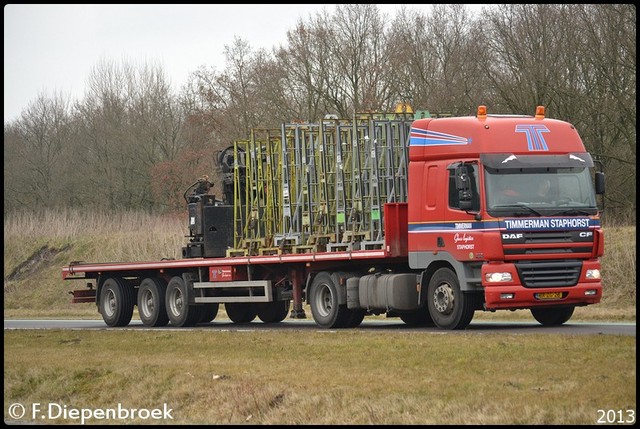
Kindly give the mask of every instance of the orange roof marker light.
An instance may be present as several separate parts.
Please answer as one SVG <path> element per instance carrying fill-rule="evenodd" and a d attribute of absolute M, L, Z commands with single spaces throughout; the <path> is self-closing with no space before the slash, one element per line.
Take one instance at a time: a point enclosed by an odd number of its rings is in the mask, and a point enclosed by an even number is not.
<path fill-rule="evenodd" d="M 486 119 L 487 115 L 487 107 L 484 105 L 480 105 L 479 107 L 478 105 L 477 115 L 478 119 Z"/>
<path fill-rule="evenodd" d="M 538 119 L 544 119 L 545 117 L 545 107 L 543 106 L 537 106 L 536 109 L 535 118 Z"/>

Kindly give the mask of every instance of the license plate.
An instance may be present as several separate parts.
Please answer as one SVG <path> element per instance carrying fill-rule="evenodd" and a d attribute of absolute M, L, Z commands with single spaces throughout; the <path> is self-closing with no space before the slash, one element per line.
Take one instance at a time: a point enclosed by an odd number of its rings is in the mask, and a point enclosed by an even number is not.
<path fill-rule="evenodd" d="M 540 300 L 545 300 L 562 299 L 564 293 L 560 292 L 547 292 L 545 293 L 538 293 L 536 294 L 536 298 Z"/>

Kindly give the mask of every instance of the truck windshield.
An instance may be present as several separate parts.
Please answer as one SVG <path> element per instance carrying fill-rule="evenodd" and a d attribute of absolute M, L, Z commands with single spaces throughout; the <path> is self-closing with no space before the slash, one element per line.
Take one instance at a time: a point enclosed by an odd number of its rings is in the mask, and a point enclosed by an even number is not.
<path fill-rule="evenodd" d="M 485 166 L 485 172 L 486 202 L 489 213 L 494 216 L 527 215 L 533 214 L 542 216 L 565 215 L 588 215 L 597 213 L 596 200 L 589 169 L 585 167 L 497 169 Z"/>

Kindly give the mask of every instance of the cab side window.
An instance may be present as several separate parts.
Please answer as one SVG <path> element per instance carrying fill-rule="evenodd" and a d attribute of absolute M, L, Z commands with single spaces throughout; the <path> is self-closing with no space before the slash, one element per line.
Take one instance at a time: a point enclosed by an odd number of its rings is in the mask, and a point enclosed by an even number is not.
<path fill-rule="evenodd" d="M 461 209 L 459 192 L 456 185 L 455 169 L 449 169 L 449 184 L 448 191 L 449 197 L 448 199 L 450 208 L 459 210 Z M 477 177 L 477 165 L 472 165 L 472 174 L 469 175 L 470 185 L 472 192 L 472 206 L 471 211 L 478 211 L 480 210 L 478 182 Z"/>

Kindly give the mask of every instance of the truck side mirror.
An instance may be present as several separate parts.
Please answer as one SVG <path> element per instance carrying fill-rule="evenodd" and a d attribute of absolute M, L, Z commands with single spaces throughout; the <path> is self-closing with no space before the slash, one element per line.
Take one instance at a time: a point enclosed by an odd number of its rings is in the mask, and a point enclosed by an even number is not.
<path fill-rule="evenodd" d="M 463 200 L 461 199 L 459 203 L 461 211 L 462 210 L 471 210 L 472 208 L 472 202 L 469 198 L 469 200 Z"/>
<path fill-rule="evenodd" d="M 604 194 L 605 192 L 605 177 L 604 172 L 599 171 L 595 173 L 595 188 L 596 194 Z"/>
<path fill-rule="evenodd" d="M 472 194 L 469 175 L 468 168 L 470 167 L 467 165 L 461 165 L 456 167 L 455 174 L 456 190 L 457 188 L 459 199 L 460 209 L 465 210 L 471 209 L 472 205 Z"/>

